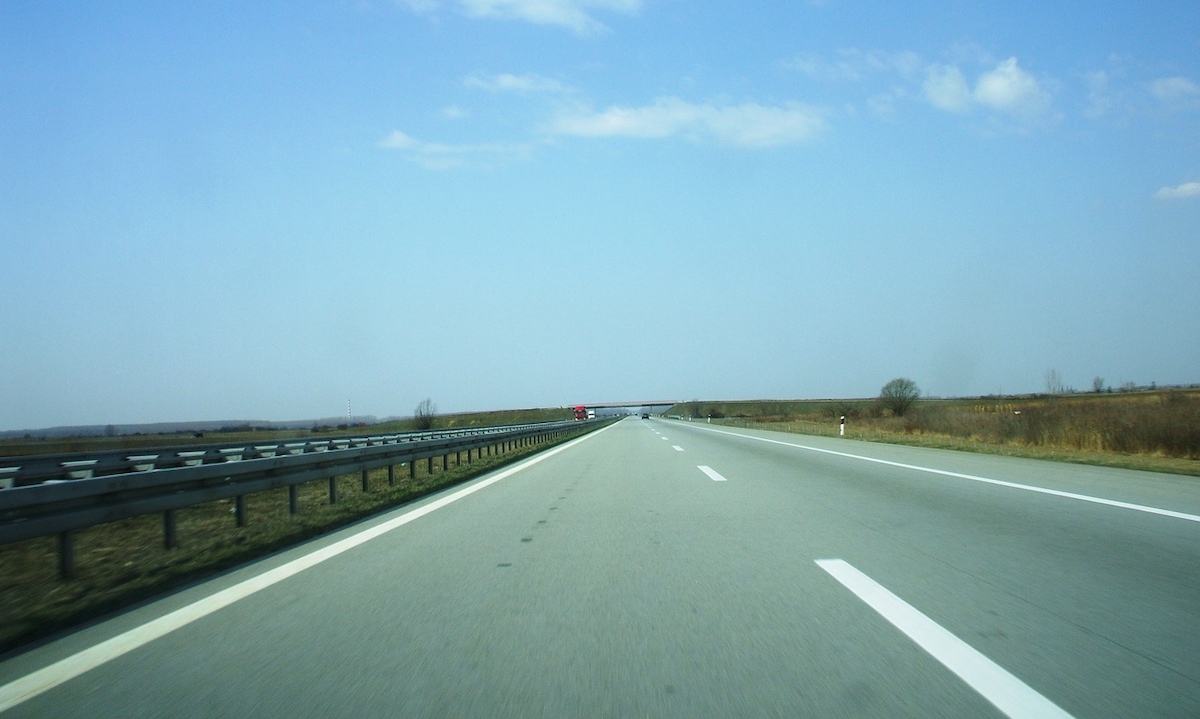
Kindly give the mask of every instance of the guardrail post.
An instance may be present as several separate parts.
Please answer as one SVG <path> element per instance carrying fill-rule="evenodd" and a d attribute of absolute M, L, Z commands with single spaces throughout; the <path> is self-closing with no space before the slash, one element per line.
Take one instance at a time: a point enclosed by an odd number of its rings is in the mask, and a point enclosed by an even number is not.
<path fill-rule="evenodd" d="M 59 566 L 59 578 L 66 580 L 74 578 L 75 573 L 74 562 L 74 551 L 73 532 L 68 531 L 59 533 L 57 537 L 57 542 Z"/>
<path fill-rule="evenodd" d="M 164 539 L 164 548 L 168 550 L 175 548 L 177 545 L 176 522 L 175 509 L 169 509 L 164 511 L 163 519 Z"/>
<path fill-rule="evenodd" d="M 442 472 L 448 473 L 450 455 L 454 454 L 457 466 L 461 467 L 465 445 L 468 464 L 516 449 L 533 446 L 554 436 L 574 436 L 581 427 L 565 430 L 566 424 L 547 431 L 536 425 L 513 425 L 503 430 L 496 428 L 454 434 L 414 435 L 403 440 L 412 444 L 381 455 L 359 449 L 377 442 L 373 439 L 296 443 L 248 448 L 222 448 L 218 456 L 214 451 L 180 450 L 175 458 L 167 461 L 168 452 L 156 450 L 157 454 L 123 458 L 133 463 L 120 466 L 138 472 L 152 472 L 182 463 L 177 472 L 162 475 L 161 488 L 151 480 L 160 505 L 148 513 L 162 512 L 163 544 L 165 549 L 179 548 L 177 514 L 190 499 L 201 498 L 206 501 L 235 499 L 232 509 L 238 527 L 248 526 L 248 494 L 278 481 L 288 488 L 288 513 L 298 515 L 300 483 L 292 483 L 291 473 L 320 477 L 320 473 L 327 473 L 330 505 L 338 503 L 338 480 L 342 476 L 350 477 L 349 468 L 359 465 L 364 492 L 371 490 L 369 470 L 363 470 L 362 465 L 375 461 L 364 456 L 380 457 L 383 466 L 387 466 L 389 485 L 395 484 L 396 466 L 405 462 L 391 462 L 403 456 L 409 465 L 409 476 L 415 479 L 417 455 L 433 446 L 442 452 Z M 63 533 L 59 529 L 76 525 L 34 517 L 37 527 L 47 527 L 36 536 L 57 537 L 58 571 L 64 579 L 76 577 L 73 535 L 80 527 Z M 82 506 L 100 507 L 104 516 L 123 518 L 141 510 L 136 502 L 98 489 L 93 495 L 84 493 Z M 237 460 L 261 456 L 281 459 L 268 468 Z M 89 459 L 89 463 L 102 463 L 95 473 L 103 478 L 109 467 L 104 460 Z M 432 475 L 437 454 L 425 456 L 427 471 Z M 205 459 L 224 460 L 222 470 L 206 466 Z M 0 467 L 0 486 L 10 479 L 5 473 Z M 219 488 L 209 480 L 227 477 Z M 320 457 L 308 456 L 318 451 L 331 453 Z M 69 472 L 83 472 L 72 463 Z M 383 437 L 388 444 L 396 438 Z M 180 496 L 164 502 L 171 494 Z"/>
<path fill-rule="evenodd" d="M 410 479 L 415 479 L 415 472 L 416 472 L 415 468 L 416 464 L 415 465 L 415 460 L 411 460 L 408 462 L 409 470 L 409 475 Z"/>

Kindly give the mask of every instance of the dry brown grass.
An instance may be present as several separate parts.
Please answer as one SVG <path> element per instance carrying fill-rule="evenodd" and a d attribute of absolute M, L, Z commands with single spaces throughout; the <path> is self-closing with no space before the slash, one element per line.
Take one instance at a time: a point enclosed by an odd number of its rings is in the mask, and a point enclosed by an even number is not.
<path fill-rule="evenodd" d="M 717 421 L 817 435 L 837 436 L 839 415 L 847 415 L 847 436 L 860 439 L 1004 454 L 1200 476 L 1200 389 L 1174 389 L 1149 392 L 951 400 L 922 400 L 905 417 L 894 417 L 870 400 L 806 402 L 703 403 L 696 409 L 723 418 Z"/>

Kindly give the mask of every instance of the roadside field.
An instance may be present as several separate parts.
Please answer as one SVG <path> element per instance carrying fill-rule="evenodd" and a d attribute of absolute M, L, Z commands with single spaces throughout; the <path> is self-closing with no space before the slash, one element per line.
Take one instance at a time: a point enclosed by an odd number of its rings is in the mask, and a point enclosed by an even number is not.
<path fill-rule="evenodd" d="M 305 429 L 271 429 L 242 426 L 232 427 L 226 430 L 204 432 L 200 437 L 195 433 L 134 434 L 111 436 L 33 437 L 12 438 L 0 440 L 0 456 L 99 451 L 113 449 L 134 449 L 196 443 L 200 444 L 228 442 L 233 444 L 286 439 L 303 439 L 316 436 L 358 436 L 364 433 L 381 434 L 409 432 L 417 429 L 415 419 L 410 418 L 368 425 L 340 426 L 322 426 Z M 571 419 L 571 412 L 564 408 L 547 408 L 436 415 L 433 429 L 445 429 L 492 426 L 565 420 Z"/>
<path fill-rule="evenodd" d="M 674 406 L 668 413 L 695 420 L 826 436 L 839 436 L 841 416 L 846 416 L 845 435 L 856 439 L 925 446 L 1200 476 L 1200 389 L 1190 388 L 1153 391 L 918 400 L 905 416 L 892 416 L 876 399 L 780 401 L 691 402 Z"/>

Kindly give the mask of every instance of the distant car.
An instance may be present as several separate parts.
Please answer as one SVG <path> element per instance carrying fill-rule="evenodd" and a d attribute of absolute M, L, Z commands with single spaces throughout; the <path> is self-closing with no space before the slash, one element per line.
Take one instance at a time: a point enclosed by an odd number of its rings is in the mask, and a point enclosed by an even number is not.
<path fill-rule="evenodd" d="M 650 415 L 647 413 L 642 413 L 641 418 L 644 419 L 648 419 Z"/>

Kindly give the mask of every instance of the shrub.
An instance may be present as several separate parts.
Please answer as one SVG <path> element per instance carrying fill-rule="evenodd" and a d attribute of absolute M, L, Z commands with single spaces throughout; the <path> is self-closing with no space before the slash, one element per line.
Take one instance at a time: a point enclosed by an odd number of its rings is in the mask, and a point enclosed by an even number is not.
<path fill-rule="evenodd" d="M 880 401 L 885 408 L 891 411 L 894 416 L 903 417 L 920 395 L 920 391 L 915 382 L 907 378 L 896 378 L 885 384 L 881 391 Z"/>
<path fill-rule="evenodd" d="M 425 398 L 416 408 L 414 412 L 415 425 L 417 430 L 423 431 L 432 429 L 434 426 L 437 408 L 430 398 Z"/>

